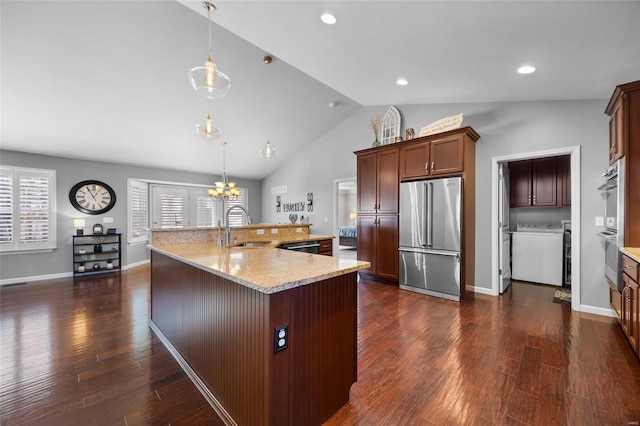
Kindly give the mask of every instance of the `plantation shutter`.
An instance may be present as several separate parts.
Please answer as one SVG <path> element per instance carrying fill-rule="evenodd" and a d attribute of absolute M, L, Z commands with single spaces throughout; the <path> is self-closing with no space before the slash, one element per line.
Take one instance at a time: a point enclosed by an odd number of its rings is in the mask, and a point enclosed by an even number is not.
<path fill-rule="evenodd" d="M 0 246 L 12 245 L 14 243 L 13 232 L 13 204 L 13 186 L 14 176 L 7 170 L 3 169 L 0 173 Z"/>
<path fill-rule="evenodd" d="M 230 200 L 225 204 L 227 209 L 233 206 L 237 205 L 241 206 L 246 209 L 247 205 L 246 195 L 247 191 L 246 188 L 238 188 L 240 191 L 240 195 L 234 199 Z M 239 209 L 235 209 L 230 212 L 229 217 L 229 226 L 240 226 L 244 224 L 243 217 L 244 213 Z"/>
<path fill-rule="evenodd" d="M 51 249 L 56 248 L 55 171 L 49 170 L 26 169 L 3 166 L 0 170 L 0 251 L 23 251 L 32 250 Z"/>
<path fill-rule="evenodd" d="M 129 180 L 129 203 L 130 213 L 129 236 L 129 242 L 146 242 L 148 239 L 149 217 L 148 198 L 148 184 L 144 182 L 133 180 Z"/>
<path fill-rule="evenodd" d="M 205 192 L 204 194 L 199 194 L 195 195 L 197 216 L 196 221 L 197 226 L 217 226 L 216 201 Z"/>
<path fill-rule="evenodd" d="M 160 198 L 161 216 L 161 228 L 170 227 L 181 226 L 184 224 L 186 201 L 187 201 L 183 195 L 172 193 L 162 193 Z"/>

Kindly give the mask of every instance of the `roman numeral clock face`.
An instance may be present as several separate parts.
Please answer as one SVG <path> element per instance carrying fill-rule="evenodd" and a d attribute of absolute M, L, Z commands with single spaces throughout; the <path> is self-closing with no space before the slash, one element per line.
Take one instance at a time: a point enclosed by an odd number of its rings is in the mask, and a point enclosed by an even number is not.
<path fill-rule="evenodd" d="M 105 213 L 114 207 L 116 200 L 116 195 L 113 189 L 108 185 L 102 182 L 93 180 L 87 180 L 76 184 L 71 190 L 69 194 L 70 201 L 74 208 L 84 213 L 89 214 L 96 215 Z"/>

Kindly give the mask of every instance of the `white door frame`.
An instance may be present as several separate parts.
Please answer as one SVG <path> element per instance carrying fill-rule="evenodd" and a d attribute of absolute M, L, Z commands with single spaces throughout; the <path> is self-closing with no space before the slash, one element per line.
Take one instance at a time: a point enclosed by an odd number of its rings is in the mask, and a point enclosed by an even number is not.
<path fill-rule="evenodd" d="M 337 257 L 339 250 L 339 238 L 337 226 L 338 220 L 338 210 L 339 188 L 339 184 L 345 182 L 358 181 L 356 176 L 348 178 L 334 179 L 333 182 L 333 217 L 332 228 L 336 235 L 336 242 L 333 246 L 333 255 Z"/>
<path fill-rule="evenodd" d="M 492 174 L 491 197 L 491 234 L 492 282 L 491 295 L 499 296 L 499 281 L 500 277 L 498 271 L 499 267 L 498 250 L 498 227 L 498 163 L 504 162 L 563 155 L 571 155 L 571 227 L 575 232 L 571 232 L 571 245 L 572 249 L 571 270 L 572 274 L 571 279 L 572 299 L 571 304 L 572 310 L 579 311 L 581 306 L 580 299 L 581 282 L 580 269 L 580 215 L 581 211 L 580 204 L 580 146 L 573 146 L 564 148 L 494 157 L 491 161 Z"/>

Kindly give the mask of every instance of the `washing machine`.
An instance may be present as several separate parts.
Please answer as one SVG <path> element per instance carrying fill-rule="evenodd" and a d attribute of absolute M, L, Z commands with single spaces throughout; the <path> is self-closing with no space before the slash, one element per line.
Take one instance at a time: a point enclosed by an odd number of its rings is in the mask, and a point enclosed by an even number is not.
<path fill-rule="evenodd" d="M 518 223 L 515 231 L 512 236 L 512 279 L 517 280 L 559 286 L 563 286 L 564 230 L 561 222 L 543 223 Z"/>

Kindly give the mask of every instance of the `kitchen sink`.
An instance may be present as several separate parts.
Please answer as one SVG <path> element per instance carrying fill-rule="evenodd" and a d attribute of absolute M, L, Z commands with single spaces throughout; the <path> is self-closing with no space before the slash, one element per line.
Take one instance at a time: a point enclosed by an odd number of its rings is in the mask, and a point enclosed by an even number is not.
<path fill-rule="evenodd" d="M 252 241 L 248 241 L 246 242 L 242 242 L 238 244 L 233 246 L 232 248 L 259 248 L 264 247 L 272 243 L 269 241 L 258 241 L 250 242 Z"/>

